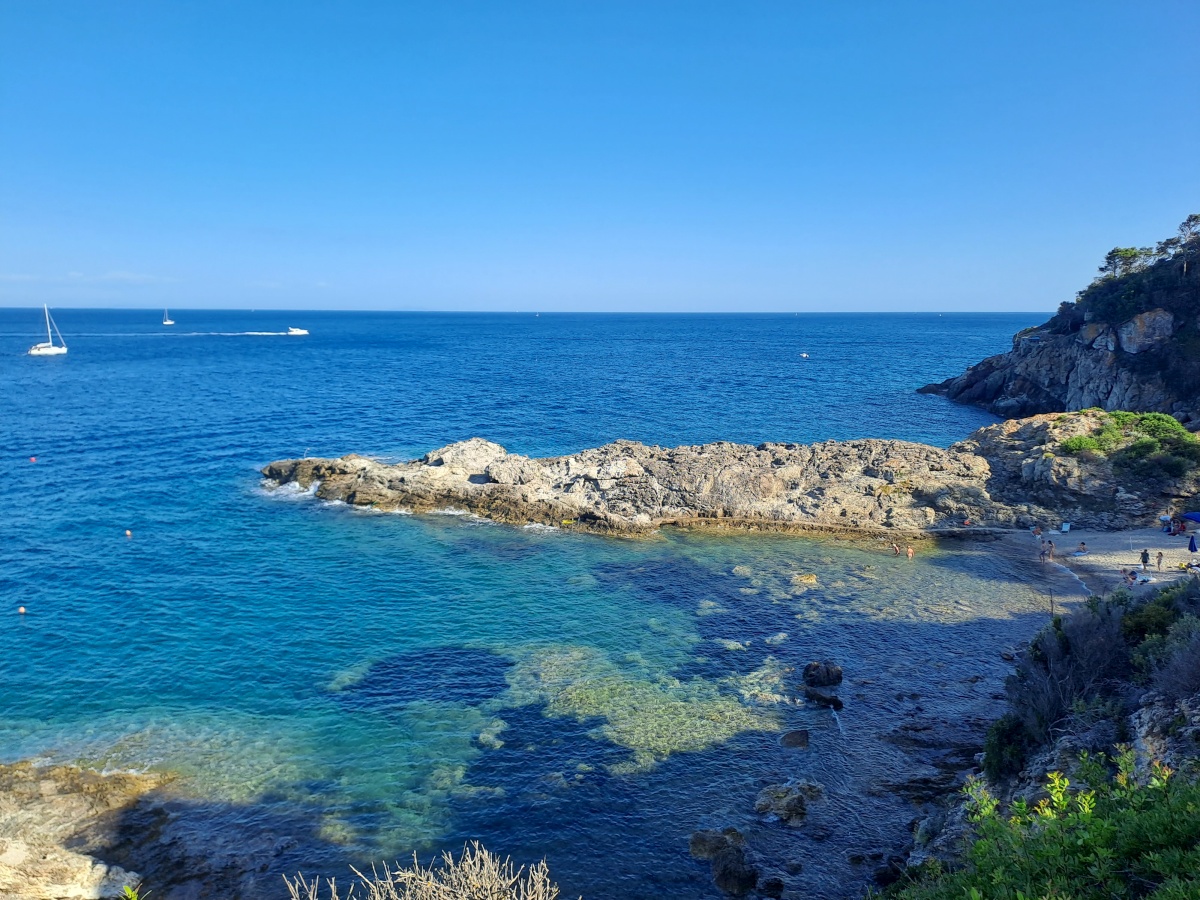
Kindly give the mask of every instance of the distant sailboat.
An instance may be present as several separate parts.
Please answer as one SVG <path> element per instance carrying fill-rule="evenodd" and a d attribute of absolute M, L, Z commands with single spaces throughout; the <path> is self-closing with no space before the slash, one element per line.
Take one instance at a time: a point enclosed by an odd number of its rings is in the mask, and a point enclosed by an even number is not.
<path fill-rule="evenodd" d="M 164 309 L 162 324 L 165 326 L 170 326 L 175 324 L 174 320 L 170 319 L 168 314 L 168 310 Z"/>
<path fill-rule="evenodd" d="M 44 306 L 47 331 L 47 341 L 35 344 L 28 350 L 28 355 L 46 356 L 53 355 L 62 355 L 67 353 L 65 342 L 48 312 L 48 306 Z M 59 338 L 60 345 L 54 345 L 51 333 L 51 326 Z"/>

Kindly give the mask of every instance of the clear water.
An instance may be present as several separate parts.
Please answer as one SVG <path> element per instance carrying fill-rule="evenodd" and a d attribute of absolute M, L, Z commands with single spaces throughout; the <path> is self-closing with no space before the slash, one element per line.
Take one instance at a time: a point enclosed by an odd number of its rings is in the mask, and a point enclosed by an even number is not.
<path fill-rule="evenodd" d="M 344 873 L 347 863 L 459 848 L 470 838 L 524 861 L 546 857 L 568 897 L 718 897 L 705 866 L 689 859 L 686 839 L 695 828 L 739 826 L 763 858 L 804 860 L 788 887 L 826 896 L 857 895 L 869 872 L 846 856 L 902 841 L 913 809 L 875 786 L 915 764 L 878 736 L 917 715 L 950 717 L 991 710 L 1004 670 L 995 650 L 1025 637 L 1045 618 L 1045 586 L 1029 580 L 1029 564 L 964 546 L 931 550 L 909 564 L 873 546 L 765 535 L 712 536 L 671 533 L 639 542 L 492 525 L 469 517 L 372 515 L 261 486 L 258 467 L 280 457 L 360 452 L 399 459 L 478 434 L 530 455 L 569 452 L 624 436 L 657 444 L 892 437 L 949 445 L 992 417 L 913 390 L 1003 348 L 1031 316 L 614 316 L 175 312 L 176 327 L 164 330 L 154 312 L 62 310 L 56 317 L 71 350 L 65 358 L 23 356 L 37 337 L 39 310 L 0 310 L 0 442 L 7 482 L 0 508 L 0 759 L 36 757 L 181 773 L 178 792 L 224 834 L 266 832 L 294 839 L 269 861 L 270 870 Z M 780 670 L 829 655 L 849 673 L 841 715 L 778 701 Z M 793 776 L 821 781 L 830 796 L 795 830 L 753 814 L 758 789 Z M 808 752 L 780 748 L 779 732 L 803 726 L 813 733 Z M 307 326 L 309 337 L 244 334 Z"/>

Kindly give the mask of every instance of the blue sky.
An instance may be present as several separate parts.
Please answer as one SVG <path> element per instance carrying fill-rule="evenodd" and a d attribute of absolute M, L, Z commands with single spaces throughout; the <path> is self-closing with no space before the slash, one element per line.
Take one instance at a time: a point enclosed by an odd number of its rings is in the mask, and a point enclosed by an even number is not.
<path fill-rule="evenodd" d="M 1044 2 L 760 2 L 330 3 L 0 0 L 0 305 L 664 311 L 1051 310 L 1088 282 L 1109 247 L 1154 243 L 1200 206 L 1195 89 L 1200 43 L 1200 3 L 1190 0 Z"/>

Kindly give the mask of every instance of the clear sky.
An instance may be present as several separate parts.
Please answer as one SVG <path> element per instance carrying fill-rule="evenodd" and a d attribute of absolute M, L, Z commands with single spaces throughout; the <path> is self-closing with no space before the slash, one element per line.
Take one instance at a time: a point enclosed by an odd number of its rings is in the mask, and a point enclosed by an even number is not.
<path fill-rule="evenodd" d="M 748 2 L 292 2 L 132 0 L 0 0 L 0 305 L 671 311 L 1051 310 L 1088 282 L 1109 247 L 1154 243 L 1200 206 L 1200 122 L 1196 101 L 1200 16 L 1198 0 L 985 2 L 897 0 Z"/>

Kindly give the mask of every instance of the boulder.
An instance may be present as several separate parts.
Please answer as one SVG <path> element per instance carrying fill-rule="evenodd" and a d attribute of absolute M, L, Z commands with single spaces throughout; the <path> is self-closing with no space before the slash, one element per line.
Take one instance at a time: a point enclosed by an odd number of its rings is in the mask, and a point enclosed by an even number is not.
<path fill-rule="evenodd" d="M 757 884 L 759 872 L 747 859 L 743 848 L 730 844 L 718 852 L 711 860 L 711 870 L 714 883 L 722 891 L 736 897 L 743 896 L 753 890 Z"/>
<path fill-rule="evenodd" d="M 786 748 L 801 749 L 807 749 L 809 745 L 809 731 L 806 729 L 799 729 L 786 732 L 779 739 L 779 745 Z"/>
<path fill-rule="evenodd" d="M 1157 308 L 1138 315 L 1118 327 L 1117 331 L 1121 347 L 1126 353 L 1136 354 L 1157 347 L 1170 339 L 1174 330 L 1174 315 L 1165 309 Z"/>
<path fill-rule="evenodd" d="M 806 781 L 790 781 L 783 784 L 771 785 L 761 790 L 755 802 L 755 811 L 760 814 L 773 815 L 788 825 L 797 826 L 802 822 L 807 813 L 807 805 L 809 801 L 824 797 L 824 790 L 820 785 Z"/>
<path fill-rule="evenodd" d="M 830 661 L 808 662 L 803 671 L 803 679 L 805 684 L 811 687 L 828 687 L 840 684 L 843 679 L 843 672 L 840 666 Z"/>

